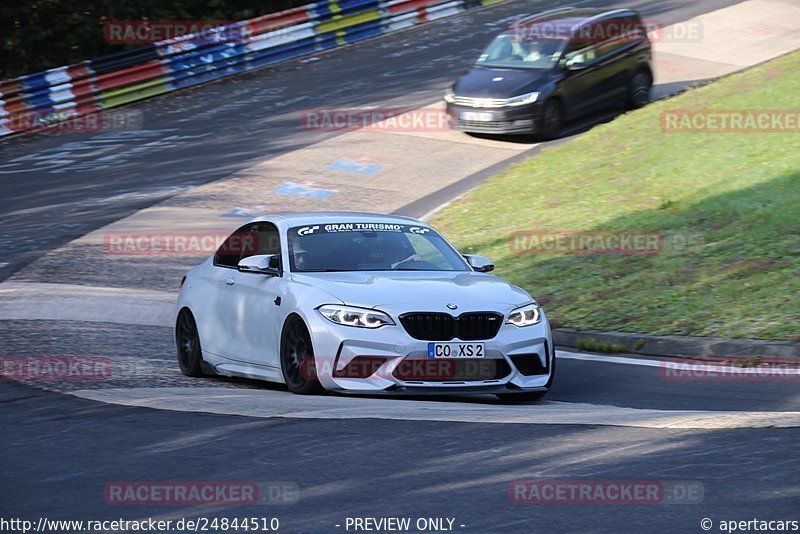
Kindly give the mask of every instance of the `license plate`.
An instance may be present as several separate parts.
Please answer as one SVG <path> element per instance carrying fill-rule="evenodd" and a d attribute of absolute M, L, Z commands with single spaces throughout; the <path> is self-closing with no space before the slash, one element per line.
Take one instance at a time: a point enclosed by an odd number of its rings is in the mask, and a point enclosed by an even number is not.
<path fill-rule="evenodd" d="M 483 122 L 492 121 L 493 117 L 492 113 L 486 112 L 460 112 L 460 120 Z"/>
<path fill-rule="evenodd" d="M 462 343 L 458 342 L 444 343 L 436 343 L 430 342 L 428 345 L 428 359 L 447 359 L 470 358 L 485 358 L 484 343 Z"/>

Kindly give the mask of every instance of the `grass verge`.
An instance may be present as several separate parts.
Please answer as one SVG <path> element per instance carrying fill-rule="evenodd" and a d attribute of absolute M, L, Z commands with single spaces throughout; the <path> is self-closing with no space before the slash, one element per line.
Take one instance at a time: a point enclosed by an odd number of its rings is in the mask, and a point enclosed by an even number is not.
<path fill-rule="evenodd" d="M 788 134 L 766 131 L 702 133 L 696 131 L 664 132 L 661 113 L 676 110 L 800 110 L 800 56 L 798 52 L 625 115 L 561 146 L 552 148 L 492 178 L 439 212 L 431 222 L 463 252 L 484 254 L 494 259 L 497 274 L 530 291 L 544 306 L 555 326 L 615 331 L 739 338 L 800 340 L 800 129 Z M 541 253 L 555 235 L 567 231 L 593 237 L 612 230 L 660 238 L 655 254 L 606 254 L 592 242 L 587 253 Z"/>

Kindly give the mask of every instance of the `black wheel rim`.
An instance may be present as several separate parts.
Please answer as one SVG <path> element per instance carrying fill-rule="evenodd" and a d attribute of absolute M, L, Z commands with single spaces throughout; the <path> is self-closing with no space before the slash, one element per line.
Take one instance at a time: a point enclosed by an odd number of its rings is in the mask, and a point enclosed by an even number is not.
<path fill-rule="evenodd" d="M 198 347 L 197 334 L 197 329 L 196 324 L 191 314 L 185 312 L 181 314 L 178 324 L 178 348 L 179 362 L 184 370 L 191 367 L 195 353 Z"/>
<path fill-rule="evenodd" d="M 313 363 L 314 359 L 313 352 L 308 335 L 303 325 L 300 321 L 294 320 L 287 328 L 284 341 L 282 348 L 282 363 L 286 379 L 289 386 L 295 388 L 303 387 L 309 375 L 314 372 Z"/>
<path fill-rule="evenodd" d="M 634 104 L 638 107 L 645 105 L 649 100 L 650 87 L 649 78 L 645 73 L 640 73 L 634 76 L 632 87 L 632 97 Z"/>
<path fill-rule="evenodd" d="M 561 123 L 560 108 L 558 104 L 552 101 L 546 108 L 545 117 L 545 125 L 548 133 L 553 134 L 557 133 Z"/>

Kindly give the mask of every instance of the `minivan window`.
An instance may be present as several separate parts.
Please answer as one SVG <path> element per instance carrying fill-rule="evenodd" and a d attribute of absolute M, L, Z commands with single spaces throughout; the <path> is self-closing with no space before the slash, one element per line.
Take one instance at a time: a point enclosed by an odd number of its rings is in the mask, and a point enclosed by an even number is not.
<path fill-rule="evenodd" d="M 587 44 L 584 42 L 572 42 L 567 48 L 564 55 L 564 65 L 568 67 L 574 65 L 588 63 L 594 60 L 597 56 L 596 48 L 594 44 Z"/>
<path fill-rule="evenodd" d="M 553 39 L 533 39 L 523 36 L 503 34 L 496 37 L 481 54 L 475 64 L 483 67 L 525 69 L 550 69 L 554 67 L 566 41 Z"/>

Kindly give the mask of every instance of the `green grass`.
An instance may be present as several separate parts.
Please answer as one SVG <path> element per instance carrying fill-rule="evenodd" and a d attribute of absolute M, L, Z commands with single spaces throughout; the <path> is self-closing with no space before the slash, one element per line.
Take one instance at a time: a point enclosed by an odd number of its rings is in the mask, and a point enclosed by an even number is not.
<path fill-rule="evenodd" d="M 663 133 L 660 121 L 662 111 L 677 109 L 800 109 L 800 53 L 793 53 L 758 67 L 627 114 L 561 146 L 550 148 L 494 177 L 438 213 L 431 222 L 463 252 L 485 254 L 495 261 L 497 274 L 527 289 L 543 304 L 555 326 L 616 331 L 740 338 L 800 340 L 800 133 Z M 664 249 L 652 255 L 513 253 L 508 237 L 515 231 L 564 231 L 606 230 L 660 231 L 664 236 Z"/>

